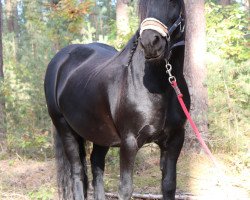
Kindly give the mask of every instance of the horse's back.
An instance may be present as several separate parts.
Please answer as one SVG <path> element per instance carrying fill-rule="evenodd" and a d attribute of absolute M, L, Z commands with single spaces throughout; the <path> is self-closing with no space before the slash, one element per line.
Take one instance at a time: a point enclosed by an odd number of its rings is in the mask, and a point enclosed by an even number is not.
<path fill-rule="evenodd" d="M 78 70 L 84 68 L 86 74 L 90 73 L 102 64 L 106 62 L 117 52 L 114 48 L 105 44 L 99 43 L 92 43 L 90 44 L 76 44 L 70 45 L 64 48 L 56 54 L 49 64 L 46 72 L 44 85 L 45 89 L 45 94 L 49 113 L 53 121 L 62 115 L 60 109 L 58 105 L 57 98 L 58 94 L 61 93 L 70 76 L 74 73 L 78 73 Z"/>

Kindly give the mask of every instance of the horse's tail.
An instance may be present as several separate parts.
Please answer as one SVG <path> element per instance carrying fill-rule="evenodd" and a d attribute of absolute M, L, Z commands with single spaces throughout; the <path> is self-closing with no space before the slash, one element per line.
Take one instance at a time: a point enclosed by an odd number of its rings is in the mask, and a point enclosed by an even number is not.
<path fill-rule="evenodd" d="M 61 136 L 60 135 L 56 129 L 55 127 L 54 129 L 54 136 L 55 150 L 55 154 L 57 169 L 57 180 L 58 190 L 59 200 L 69 200 L 73 199 L 73 195 L 72 186 L 73 182 L 71 177 L 71 173 L 70 164 L 66 156 L 62 142 Z"/>

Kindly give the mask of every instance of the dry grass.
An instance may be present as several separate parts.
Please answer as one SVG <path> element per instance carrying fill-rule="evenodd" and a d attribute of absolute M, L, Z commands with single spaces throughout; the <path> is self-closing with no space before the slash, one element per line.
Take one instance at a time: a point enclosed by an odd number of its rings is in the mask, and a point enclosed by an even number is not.
<path fill-rule="evenodd" d="M 179 193 L 190 193 L 199 197 L 198 199 L 229 200 L 246 200 L 250 199 L 250 174 L 248 162 L 239 162 L 234 157 L 226 155 L 215 155 L 219 161 L 221 170 L 215 169 L 204 154 L 186 153 L 182 152 L 178 164 L 178 181 L 177 185 Z M 23 160 L 19 158 L 0 161 L 0 200 L 42 200 L 57 199 L 55 181 L 55 167 L 54 160 L 43 162 L 28 160 Z M 134 187 L 136 193 L 160 193 L 160 187 L 161 173 L 159 167 L 159 153 L 157 149 L 153 148 L 146 148 L 139 152 L 136 163 L 134 174 Z M 119 173 L 119 168 L 117 163 L 113 161 L 113 164 L 107 166 L 105 174 L 105 187 L 107 191 L 117 192 Z"/>
<path fill-rule="evenodd" d="M 0 169 L 0 199 L 7 200 L 18 200 L 35 199 L 39 199 L 43 200 L 48 199 L 56 199 L 55 178 L 56 177 L 55 170 L 55 166 L 54 161 L 41 162 L 29 160 L 22 160 L 19 158 L 14 158 L 16 159 L 2 160 L 0 163 L 1 168 Z"/>

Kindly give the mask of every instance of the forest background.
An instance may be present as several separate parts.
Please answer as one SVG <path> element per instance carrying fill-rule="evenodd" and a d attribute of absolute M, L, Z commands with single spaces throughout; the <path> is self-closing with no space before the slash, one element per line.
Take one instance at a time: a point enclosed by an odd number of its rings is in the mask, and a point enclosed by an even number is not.
<path fill-rule="evenodd" d="M 116 20 L 118 16 L 117 1 L 113 0 L 88 0 L 84 1 L 74 0 L 40 0 L 36 1 L 22 0 L 6 0 L 1 2 L 2 6 L 1 12 L 2 20 L 1 32 L 2 36 L 2 49 L 3 67 L 3 71 L 0 75 L 0 137 L 2 142 L 0 147 L 1 155 L 0 159 L 5 159 L 12 156 L 18 156 L 27 158 L 45 160 L 53 157 L 53 137 L 51 131 L 52 124 L 48 115 L 44 96 L 43 83 L 45 71 L 48 64 L 57 51 L 67 45 L 77 43 L 88 43 L 94 41 L 103 42 L 114 46 L 118 49 L 122 48 L 138 27 L 137 10 L 137 1 L 122 1 L 128 11 L 128 26 L 125 32 L 118 29 Z M 207 76 L 206 83 L 208 90 L 208 114 L 209 134 L 206 140 L 214 153 L 225 153 L 233 157 L 238 167 L 243 168 L 250 166 L 250 152 L 249 148 L 250 136 L 250 64 L 249 57 L 250 53 L 249 46 L 249 1 L 225 1 L 206 0 L 205 4 L 206 24 L 206 42 L 207 46 L 206 59 Z M 185 146 L 192 146 L 192 143 Z"/>

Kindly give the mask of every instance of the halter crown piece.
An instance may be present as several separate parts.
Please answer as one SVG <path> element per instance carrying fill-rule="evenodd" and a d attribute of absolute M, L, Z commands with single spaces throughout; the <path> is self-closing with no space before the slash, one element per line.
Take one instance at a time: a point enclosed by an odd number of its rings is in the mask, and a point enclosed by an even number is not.
<path fill-rule="evenodd" d="M 147 18 L 143 20 L 140 26 L 140 36 L 144 30 L 148 30 L 149 29 L 154 30 L 161 34 L 163 37 L 167 37 L 169 36 L 169 32 L 167 26 L 160 21 L 154 18 Z"/>

